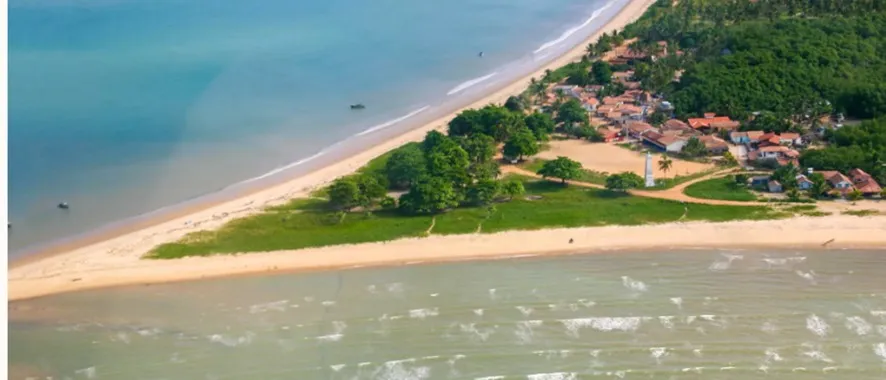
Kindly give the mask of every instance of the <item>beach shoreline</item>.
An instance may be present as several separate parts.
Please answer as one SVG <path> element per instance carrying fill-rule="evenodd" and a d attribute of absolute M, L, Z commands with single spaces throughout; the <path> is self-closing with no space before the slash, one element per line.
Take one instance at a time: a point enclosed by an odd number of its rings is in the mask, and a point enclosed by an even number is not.
<path fill-rule="evenodd" d="M 354 152 L 347 158 L 303 175 L 260 188 L 242 190 L 241 194 L 225 200 L 185 207 L 161 217 L 149 218 L 80 239 L 48 248 L 10 261 L 9 277 L 14 277 L 20 272 L 43 267 L 52 267 L 56 262 L 65 261 L 104 262 L 109 268 L 134 263 L 155 245 L 176 241 L 188 233 L 200 230 L 215 229 L 232 219 L 257 213 L 267 206 L 279 204 L 293 198 L 302 197 L 339 177 L 352 173 L 374 158 L 409 142 L 420 141 L 428 131 L 444 129 L 447 123 L 463 109 L 482 107 L 490 103 L 503 103 L 509 96 L 519 94 L 528 86 L 530 79 L 542 77 L 546 70 L 552 70 L 578 60 L 585 54 L 585 46 L 599 37 L 602 33 L 621 29 L 641 16 L 655 0 L 629 0 L 614 16 L 579 44 L 525 76 L 492 89 L 490 93 L 471 103 L 421 126 Z"/>
<path fill-rule="evenodd" d="M 232 276 L 348 269 L 366 267 L 419 264 L 474 260 L 490 260 L 516 257 L 599 253 L 603 252 L 709 248 L 714 249 L 886 249 L 886 237 L 881 236 L 886 227 L 886 216 L 861 217 L 841 215 L 824 217 L 802 217 L 786 220 L 670 223 L 635 226 L 618 226 L 563 228 L 529 231 L 510 231 L 492 234 L 470 234 L 398 239 L 393 241 L 333 246 L 296 250 L 163 260 L 131 260 L 110 265 L 106 261 L 86 262 L 60 259 L 49 265 L 36 266 L 10 271 L 8 298 L 12 301 L 74 291 L 129 285 L 144 285 Z"/>

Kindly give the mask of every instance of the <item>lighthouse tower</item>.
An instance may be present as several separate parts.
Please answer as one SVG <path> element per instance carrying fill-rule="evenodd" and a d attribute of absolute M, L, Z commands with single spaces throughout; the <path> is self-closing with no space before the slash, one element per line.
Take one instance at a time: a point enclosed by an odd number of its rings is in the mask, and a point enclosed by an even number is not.
<path fill-rule="evenodd" d="M 647 151 L 646 155 L 645 166 L 645 187 L 655 187 L 655 182 L 653 174 L 652 157 L 651 153 Z"/>

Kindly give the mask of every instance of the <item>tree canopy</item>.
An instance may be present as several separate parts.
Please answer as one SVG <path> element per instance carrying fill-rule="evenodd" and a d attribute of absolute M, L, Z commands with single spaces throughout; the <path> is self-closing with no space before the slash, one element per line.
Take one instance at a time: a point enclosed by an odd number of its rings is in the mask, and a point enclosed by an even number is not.
<path fill-rule="evenodd" d="M 643 178 L 632 172 L 622 172 L 624 173 L 613 174 L 606 177 L 605 185 L 608 190 L 624 192 L 628 190 L 642 186 L 644 182 Z"/>
<path fill-rule="evenodd" d="M 539 145 L 533 132 L 525 127 L 516 131 L 505 144 L 503 148 L 503 153 L 505 157 L 515 158 L 521 160 L 526 156 L 531 156 L 537 154 L 539 150 Z"/>
<path fill-rule="evenodd" d="M 547 161 L 537 173 L 545 178 L 559 178 L 564 185 L 567 180 L 571 180 L 577 178 L 581 175 L 582 167 L 580 163 L 563 156 L 559 156 L 555 160 Z"/>
<path fill-rule="evenodd" d="M 572 98 L 560 105 L 557 111 L 556 121 L 561 123 L 570 124 L 588 122 L 588 113 L 586 109 L 582 107 L 581 103 L 577 100 Z"/>
<path fill-rule="evenodd" d="M 424 175 L 427 171 L 427 164 L 425 160 L 424 154 L 418 145 L 411 144 L 400 148 L 394 151 L 386 163 L 384 172 L 391 186 L 397 189 L 403 189 L 407 188 L 411 185 L 412 181 Z"/>
<path fill-rule="evenodd" d="M 401 196 L 399 202 L 399 207 L 408 213 L 415 214 L 434 214 L 458 206 L 462 199 L 458 191 L 454 188 L 452 183 L 441 177 L 425 176 L 418 179 L 413 185 L 408 192 Z"/>

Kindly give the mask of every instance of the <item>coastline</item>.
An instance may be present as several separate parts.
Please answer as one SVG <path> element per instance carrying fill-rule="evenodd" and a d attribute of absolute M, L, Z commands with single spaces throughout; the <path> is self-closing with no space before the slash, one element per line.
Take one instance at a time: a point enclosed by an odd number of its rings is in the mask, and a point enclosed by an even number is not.
<path fill-rule="evenodd" d="M 127 285 L 141 285 L 241 275 L 344 269 L 361 267 L 426 263 L 531 256 L 638 250 L 688 248 L 723 248 L 872 249 L 886 249 L 886 237 L 881 235 L 886 228 L 886 216 L 862 217 L 841 215 L 825 217 L 803 217 L 786 220 L 746 221 L 715 223 L 701 222 L 660 224 L 656 225 L 564 228 L 530 231 L 511 231 L 492 234 L 472 234 L 400 239 L 394 241 L 321 247 L 301 250 L 186 258 L 173 260 L 140 260 L 136 257 L 126 256 L 109 259 L 66 256 L 43 264 L 17 268 L 9 272 L 9 300 L 13 301 L 66 292 Z"/>
<path fill-rule="evenodd" d="M 9 278 L 16 277 L 19 273 L 41 268 L 51 268 L 58 262 L 102 262 L 108 268 L 131 265 L 154 246 L 178 240 L 188 233 L 200 230 L 215 229 L 234 218 L 245 216 L 259 212 L 266 206 L 282 203 L 289 199 L 303 196 L 341 176 L 350 174 L 374 158 L 408 142 L 420 141 L 428 131 L 445 128 L 447 122 L 464 109 L 481 107 L 490 103 L 503 103 L 509 96 L 521 93 L 528 85 L 531 78 L 541 77 L 547 69 L 555 69 L 577 60 L 584 55 L 584 46 L 594 41 L 604 32 L 621 29 L 641 16 L 655 0 L 629 0 L 620 11 L 581 43 L 529 74 L 507 84 L 476 101 L 423 125 L 359 151 L 343 160 L 301 176 L 261 188 L 247 190 L 231 199 L 186 207 L 165 216 L 147 219 L 103 233 L 56 246 L 10 262 Z"/>

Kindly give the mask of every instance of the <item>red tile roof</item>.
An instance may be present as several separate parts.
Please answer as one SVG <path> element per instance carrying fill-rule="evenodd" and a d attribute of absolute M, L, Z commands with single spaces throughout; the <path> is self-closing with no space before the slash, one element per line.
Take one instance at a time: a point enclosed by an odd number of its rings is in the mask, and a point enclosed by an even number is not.
<path fill-rule="evenodd" d="M 715 123 L 722 123 L 730 125 L 737 122 L 732 121 L 729 117 L 724 116 L 718 117 L 710 116 L 712 117 L 696 118 L 692 118 L 688 119 L 688 124 L 692 127 L 697 129 L 701 128 L 710 127 Z"/>
<path fill-rule="evenodd" d="M 882 190 L 881 186 L 867 173 L 861 169 L 855 168 L 850 171 L 849 174 L 856 188 L 861 192 L 865 194 L 879 194 Z"/>

